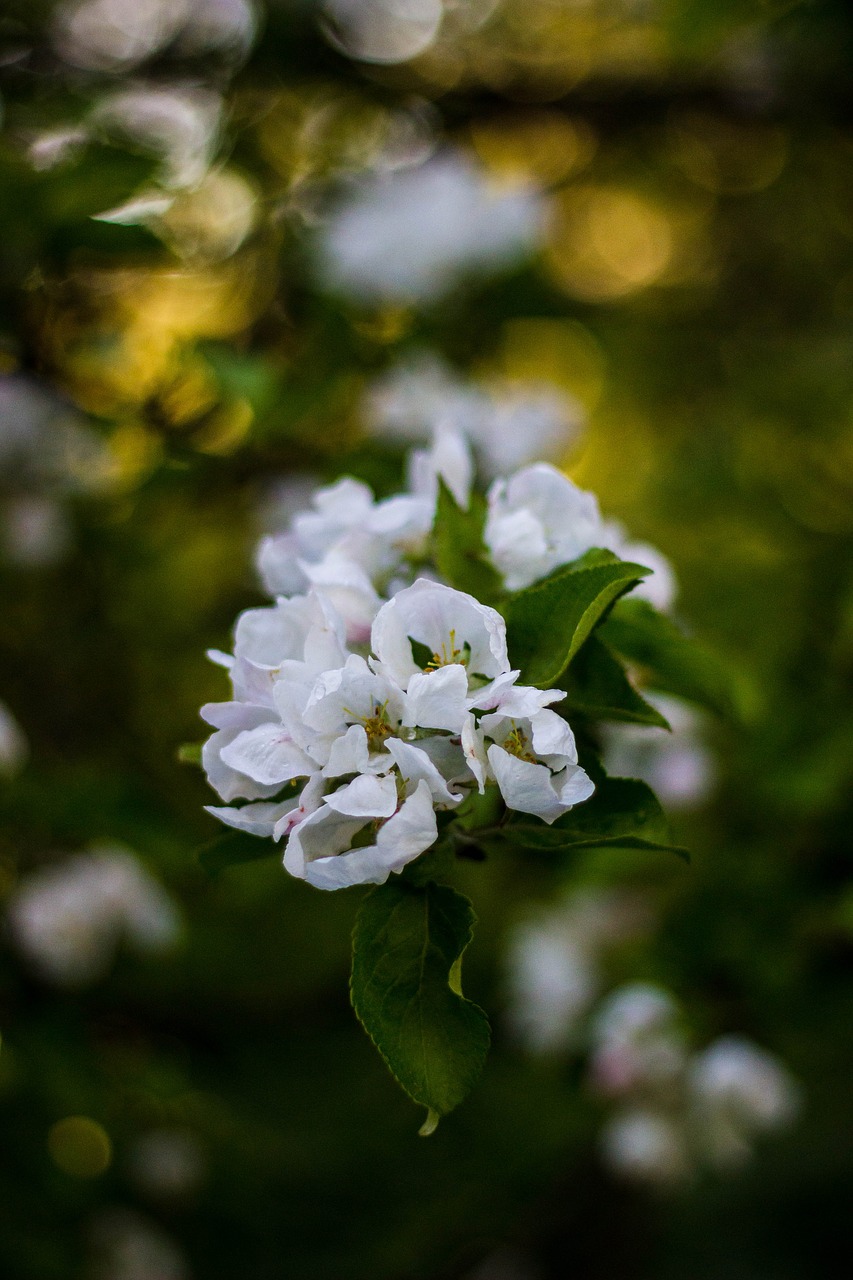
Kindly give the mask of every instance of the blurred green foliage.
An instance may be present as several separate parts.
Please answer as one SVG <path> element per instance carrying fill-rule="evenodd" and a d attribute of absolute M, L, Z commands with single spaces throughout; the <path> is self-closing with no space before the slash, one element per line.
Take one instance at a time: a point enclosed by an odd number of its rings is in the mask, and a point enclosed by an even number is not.
<path fill-rule="evenodd" d="M 109 454 L 109 484 L 68 498 L 74 537 L 64 560 L 33 570 L 0 563 L 0 691 L 30 741 L 30 761 L 14 781 L 0 781 L 0 883 L 5 896 L 37 866 L 102 839 L 125 842 L 168 887 L 186 917 L 180 947 L 163 958 L 120 955 L 107 978 L 70 995 L 37 978 L 9 944 L 0 958 L 0 1271 L 14 1280 L 62 1280 L 89 1275 L 92 1226 L 107 1208 L 134 1207 L 177 1239 L 197 1280 L 282 1278 L 598 1277 L 790 1280 L 845 1272 L 852 1173 L 849 1028 L 853 1019 L 853 889 L 850 871 L 853 625 L 853 128 L 849 84 L 853 18 L 842 4 L 532 5 L 523 42 L 508 16 L 398 67 L 351 62 L 324 41 L 311 5 L 270 3 L 247 61 L 232 68 L 164 46 L 143 67 L 150 80 L 189 76 L 225 91 L 224 157 L 251 184 L 254 226 L 235 252 L 180 255 L 173 235 L 92 220 L 153 180 L 146 149 L 96 134 L 40 172 L 25 157 L 36 135 L 79 125 L 122 73 L 65 64 L 52 36 L 52 5 L 7 4 L 0 27 L 4 135 L 0 144 L 0 358 L 7 373 L 37 379 L 86 418 Z M 499 1010 L 505 933 L 526 900 L 546 900 L 565 884 L 617 882 L 643 887 L 661 914 L 653 938 L 625 956 L 627 977 L 657 980 L 676 991 L 699 1035 L 741 1030 L 781 1055 L 804 1086 L 807 1107 L 795 1132 L 766 1144 L 750 1169 L 661 1198 L 625 1188 L 602 1172 L 594 1150 L 600 1108 L 582 1088 L 577 1067 L 525 1057 L 501 1028 L 479 1089 L 427 1142 L 416 1140 L 410 1106 L 381 1068 L 346 1004 L 349 940 L 361 893 L 320 894 L 287 877 L 274 856 L 207 874 L 221 832 L 202 809 L 211 797 L 200 773 L 176 760 L 180 744 L 199 739 L 198 706 L 224 695 L 224 677 L 203 658 L 207 646 L 226 647 L 234 615 L 260 599 L 250 566 L 257 504 L 273 476 L 358 474 L 386 494 L 400 481 L 401 454 L 364 437 L 358 406 L 365 383 L 402 353 L 427 343 L 465 372 L 554 377 L 583 401 L 589 420 L 571 474 L 675 563 L 682 586 L 678 613 L 737 676 L 744 706 L 712 730 L 722 778 L 712 801 L 676 824 L 692 864 L 645 851 L 507 851 L 460 867 L 481 923 L 466 957 L 466 996 Z M 423 308 L 365 307 L 318 287 L 310 265 L 311 226 L 330 191 L 370 159 L 372 138 L 416 98 L 437 133 L 493 162 L 496 136 L 513 166 L 548 172 L 518 121 L 559 142 L 552 237 L 535 262 L 459 288 Z M 205 1176 L 188 1194 L 163 1199 L 135 1180 L 128 1154 L 140 1135 L 157 1128 L 191 1129 L 204 1152 Z M 47 1137 L 58 1120 L 81 1114 L 104 1126 L 113 1154 L 105 1173 L 82 1179 L 56 1166 Z M 658 637 L 618 610 L 604 629 L 614 650 L 654 670 Z M 587 17 L 586 72 L 560 64 L 559 14 Z M 633 249 L 610 259 L 580 232 L 593 217 Z M 611 33 L 638 22 L 637 46 L 615 51 Z M 713 671 L 684 671 L 715 702 Z"/>

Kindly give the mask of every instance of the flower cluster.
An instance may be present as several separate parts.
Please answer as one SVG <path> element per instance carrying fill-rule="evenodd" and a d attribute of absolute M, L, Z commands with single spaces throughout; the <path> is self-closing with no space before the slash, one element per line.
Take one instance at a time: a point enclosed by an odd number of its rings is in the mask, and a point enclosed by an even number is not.
<path fill-rule="evenodd" d="M 592 1028 L 591 1078 L 597 1091 L 619 1103 L 601 1134 L 602 1157 L 615 1172 L 630 1179 L 659 1185 L 678 1184 L 705 1166 L 724 1172 L 742 1166 L 751 1156 L 756 1138 L 789 1127 L 799 1110 L 800 1091 L 787 1069 L 776 1057 L 743 1037 L 723 1035 L 702 1050 L 692 1051 L 680 1024 L 680 1007 L 668 992 L 652 985 L 632 984 L 614 991 L 596 1013 Z"/>
<path fill-rule="evenodd" d="M 593 793 L 593 783 L 580 767 L 572 728 L 553 707 L 565 693 L 523 685 L 508 653 L 505 618 L 495 609 L 442 581 L 430 557 L 440 480 L 463 509 L 469 504 L 474 469 L 466 440 L 451 429 L 437 431 L 432 447 L 411 453 L 407 491 L 378 502 L 366 484 L 347 478 L 315 493 L 312 508 L 296 515 L 286 530 L 261 539 L 258 568 L 275 604 L 247 611 L 237 621 L 233 653 L 211 655 L 230 671 L 232 700 L 203 707 L 202 716 L 216 731 L 202 750 L 208 780 L 227 805 L 209 811 L 233 828 L 287 842 L 285 865 L 292 874 L 322 888 L 382 882 L 431 847 L 438 838 L 436 811 L 454 811 L 471 793 L 496 786 L 507 808 L 551 823 Z M 489 491 L 484 550 L 509 591 L 532 582 L 608 539 L 596 502 L 551 465 L 537 464 L 495 482 Z"/>
<path fill-rule="evenodd" d="M 654 920 L 646 902 L 635 892 L 589 887 L 575 890 L 553 907 L 517 924 L 509 937 L 507 1019 L 516 1038 L 529 1053 L 584 1055 L 589 1088 L 611 1107 L 600 1134 L 602 1160 L 618 1176 L 657 1187 L 677 1186 L 703 1167 L 726 1173 L 749 1160 L 757 1137 L 789 1127 L 799 1108 L 799 1090 L 787 1069 L 776 1057 L 744 1038 L 725 1034 L 703 1049 L 693 1049 L 684 1024 L 683 1011 L 670 991 L 650 983 L 628 983 L 605 994 L 605 959 L 612 963 L 614 951 L 648 933 Z"/>

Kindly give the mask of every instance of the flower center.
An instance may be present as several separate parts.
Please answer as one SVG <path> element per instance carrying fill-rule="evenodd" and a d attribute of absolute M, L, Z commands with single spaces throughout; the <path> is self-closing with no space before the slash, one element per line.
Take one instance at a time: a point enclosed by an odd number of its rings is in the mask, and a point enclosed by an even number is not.
<path fill-rule="evenodd" d="M 434 652 L 424 668 L 425 671 L 435 670 L 446 665 L 457 664 L 467 666 L 471 653 L 471 646 L 466 640 L 461 647 L 457 647 L 455 628 L 449 632 L 449 639 L 447 643 L 442 643 L 441 652 Z"/>
<path fill-rule="evenodd" d="M 502 744 L 504 749 L 510 754 L 522 760 L 532 763 L 538 763 L 529 741 L 523 730 L 515 726 Z"/>
<path fill-rule="evenodd" d="M 349 716 L 355 721 L 359 721 L 363 726 L 367 735 L 369 750 L 373 752 L 378 751 L 384 744 L 387 738 L 393 734 L 393 728 L 388 718 L 387 711 L 388 700 L 381 704 L 374 703 L 373 713 L 365 717 L 355 716 L 345 708 L 345 714 Z"/>

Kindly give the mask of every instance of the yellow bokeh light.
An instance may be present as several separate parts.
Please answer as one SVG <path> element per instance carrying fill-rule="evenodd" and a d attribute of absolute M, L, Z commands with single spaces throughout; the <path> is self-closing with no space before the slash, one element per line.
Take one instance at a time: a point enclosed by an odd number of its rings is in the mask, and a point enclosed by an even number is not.
<path fill-rule="evenodd" d="M 52 1126 L 48 1134 L 48 1150 L 55 1164 L 64 1172 L 74 1177 L 85 1179 L 98 1177 L 108 1169 L 112 1160 L 112 1143 L 104 1128 L 90 1117 L 77 1115 L 64 1118 Z"/>
<path fill-rule="evenodd" d="M 754 193 L 765 189 L 778 178 L 784 168 L 787 157 L 787 138 L 783 131 L 777 127 L 755 122 L 740 123 L 705 114 L 690 113 L 676 116 L 669 125 L 669 151 L 673 160 L 687 177 L 699 187 L 716 194 L 741 195 Z"/>
<path fill-rule="evenodd" d="M 499 358 L 499 371 L 508 381 L 547 381 L 567 391 L 589 411 L 596 407 L 604 390 L 606 361 L 601 346 L 588 329 L 577 321 L 524 316 L 505 323 Z"/>
<path fill-rule="evenodd" d="M 673 251 L 672 226 L 666 212 L 640 193 L 613 185 L 583 185 L 569 188 L 556 198 L 554 226 L 546 258 L 552 275 L 565 292 L 588 301 L 605 301 L 622 297 L 657 282 L 669 266 Z"/>
<path fill-rule="evenodd" d="M 582 120 L 572 120 L 554 111 L 538 110 L 519 115 L 503 115 L 484 121 L 475 121 L 470 128 L 474 149 L 485 164 L 498 173 L 513 178 L 534 178 L 546 185 L 554 184 L 583 169 L 594 156 L 597 146 L 597 137 L 589 124 Z"/>

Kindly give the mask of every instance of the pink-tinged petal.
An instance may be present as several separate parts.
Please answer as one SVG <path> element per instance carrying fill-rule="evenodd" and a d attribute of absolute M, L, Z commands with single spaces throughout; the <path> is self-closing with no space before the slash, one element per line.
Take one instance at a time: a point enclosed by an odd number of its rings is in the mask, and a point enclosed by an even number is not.
<path fill-rule="evenodd" d="M 462 749 L 469 768 L 476 780 L 480 794 L 483 794 L 488 770 L 488 760 L 482 731 L 477 726 L 473 715 L 469 714 L 463 725 L 461 736 Z"/>
<path fill-rule="evenodd" d="M 317 773 L 309 777 L 308 781 L 299 796 L 297 806 L 284 815 L 276 824 L 273 833 L 273 838 L 277 841 L 288 835 L 320 808 L 326 785 L 326 781 L 321 774 Z"/>

